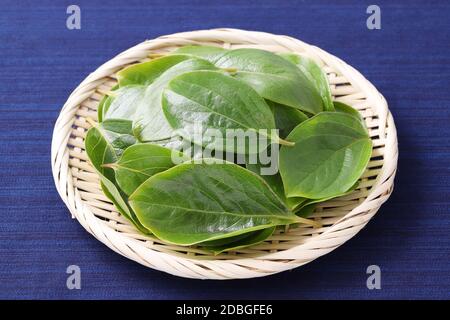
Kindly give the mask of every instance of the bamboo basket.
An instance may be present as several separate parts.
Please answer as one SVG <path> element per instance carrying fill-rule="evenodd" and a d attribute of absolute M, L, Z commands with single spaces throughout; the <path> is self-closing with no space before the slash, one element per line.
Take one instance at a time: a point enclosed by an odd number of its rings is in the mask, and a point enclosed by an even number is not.
<path fill-rule="evenodd" d="M 63 107 L 54 127 L 51 158 L 53 175 L 58 192 L 72 214 L 87 231 L 114 251 L 145 266 L 182 277 L 204 279 L 228 279 L 262 277 L 301 266 L 335 249 L 351 238 L 365 226 L 391 194 L 397 165 L 398 151 L 395 125 L 384 98 L 371 83 L 356 70 L 331 54 L 291 37 L 233 29 L 214 29 L 174 34 L 143 42 L 127 50 L 104 64 L 86 78 L 72 93 Z M 219 46 L 227 48 L 251 47 L 276 52 L 295 52 L 309 56 L 322 66 L 327 74 L 334 99 L 349 104 L 359 111 L 366 123 L 373 142 L 372 157 L 357 189 L 351 194 L 320 204 L 312 217 L 323 225 L 320 229 L 304 226 L 278 231 L 265 242 L 248 248 L 221 254 L 216 256 L 195 246 L 185 247 L 168 244 L 154 237 L 141 235 L 125 218 L 120 215 L 112 204 L 103 194 L 100 188 L 99 179 L 89 162 L 84 149 L 84 138 L 90 126 L 86 118 L 97 119 L 96 109 L 103 93 L 116 84 L 116 72 L 129 65 L 149 60 L 154 54 L 170 52 L 181 46 L 193 44 Z"/>

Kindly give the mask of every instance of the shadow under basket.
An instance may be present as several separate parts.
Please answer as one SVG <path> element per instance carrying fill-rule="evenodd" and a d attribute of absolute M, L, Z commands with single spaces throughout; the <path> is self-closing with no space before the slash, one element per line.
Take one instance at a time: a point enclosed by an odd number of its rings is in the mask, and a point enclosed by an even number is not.
<path fill-rule="evenodd" d="M 71 94 L 61 111 L 54 128 L 51 159 L 54 179 L 59 193 L 72 214 L 86 230 L 114 251 L 145 266 L 182 277 L 205 279 L 225 279 L 248 278 L 266 276 L 303 265 L 333 250 L 351 238 L 363 228 L 388 198 L 392 192 L 398 157 L 397 136 L 394 122 L 385 100 L 375 87 L 356 70 L 331 54 L 291 37 L 232 29 L 214 29 L 173 34 L 144 42 L 120 54 L 104 64 L 86 78 Z M 360 181 L 358 188 L 348 195 L 319 204 L 312 217 L 323 225 L 320 229 L 308 226 L 290 227 L 277 231 L 267 240 L 255 246 L 216 255 L 195 246 L 185 247 L 165 243 L 155 237 L 142 235 L 121 215 L 101 191 L 99 178 L 88 160 L 85 150 L 84 140 L 90 125 L 86 118 L 97 119 L 97 107 L 102 95 L 116 84 L 116 73 L 127 65 L 148 61 L 153 54 L 167 53 L 186 45 L 210 45 L 228 48 L 257 48 L 275 52 L 296 52 L 312 58 L 324 69 L 327 74 L 334 100 L 344 102 L 358 110 L 364 119 L 373 143 L 372 157 Z"/>

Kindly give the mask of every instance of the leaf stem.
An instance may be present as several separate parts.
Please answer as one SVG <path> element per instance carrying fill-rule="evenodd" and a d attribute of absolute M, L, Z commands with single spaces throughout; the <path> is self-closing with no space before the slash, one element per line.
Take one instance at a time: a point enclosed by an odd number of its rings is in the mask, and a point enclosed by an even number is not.
<path fill-rule="evenodd" d="M 101 167 L 114 169 L 115 168 L 118 166 L 114 163 L 110 163 L 108 164 L 102 164 Z"/>
<path fill-rule="evenodd" d="M 221 70 L 222 70 L 229 73 L 235 73 L 239 70 L 238 69 L 233 67 L 228 67 L 230 68 L 221 68 Z"/>
<path fill-rule="evenodd" d="M 280 137 L 279 140 L 280 141 L 278 141 L 280 145 L 282 145 L 286 146 L 291 147 L 295 146 L 295 142 L 293 142 L 281 139 Z"/>
<path fill-rule="evenodd" d="M 323 225 L 319 222 L 315 221 L 311 219 L 301 218 L 303 217 L 297 217 L 298 221 L 298 222 L 310 225 L 316 228 L 321 228 L 322 226 Z"/>

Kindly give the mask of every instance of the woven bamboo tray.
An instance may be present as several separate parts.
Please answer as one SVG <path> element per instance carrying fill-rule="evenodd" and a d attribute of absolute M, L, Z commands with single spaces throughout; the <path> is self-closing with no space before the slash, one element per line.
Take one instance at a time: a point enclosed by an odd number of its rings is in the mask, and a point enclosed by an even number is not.
<path fill-rule="evenodd" d="M 391 194 L 397 165 L 398 151 L 395 125 L 384 98 L 369 81 L 353 68 L 334 56 L 320 49 L 291 37 L 232 29 L 216 29 L 173 34 L 144 42 L 120 54 L 104 64 L 86 78 L 72 93 L 63 107 L 55 125 L 52 144 L 52 170 L 58 192 L 72 214 L 88 232 L 113 250 L 145 266 L 182 277 L 206 279 L 227 279 L 261 277 L 297 267 L 307 263 L 333 250 L 351 238 L 365 226 Z M 184 247 L 168 244 L 152 236 L 143 236 L 124 218 L 117 211 L 101 191 L 98 178 L 85 153 L 84 138 L 90 126 L 86 118 L 97 119 L 96 109 L 103 93 L 116 84 L 116 72 L 128 65 L 149 60 L 153 53 L 167 53 L 181 46 L 194 44 L 214 45 L 229 48 L 251 47 L 276 52 L 298 52 L 314 59 L 326 70 L 334 99 L 351 105 L 360 112 L 366 123 L 373 142 L 372 157 L 357 189 L 349 195 L 320 204 L 312 217 L 322 223 L 322 228 L 303 227 L 289 228 L 279 231 L 263 243 L 247 248 L 215 256 L 197 247 Z"/>

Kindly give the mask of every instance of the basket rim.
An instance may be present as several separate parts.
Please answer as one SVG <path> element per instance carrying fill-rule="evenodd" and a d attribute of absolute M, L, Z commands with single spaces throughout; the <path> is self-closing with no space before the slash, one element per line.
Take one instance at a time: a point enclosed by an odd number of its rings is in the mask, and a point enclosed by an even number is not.
<path fill-rule="evenodd" d="M 385 99 L 378 91 L 363 75 L 340 59 L 318 48 L 291 37 L 263 32 L 225 28 L 184 32 L 167 35 L 143 42 L 122 52 L 99 67 L 79 84 L 70 95 L 62 108 L 54 127 L 51 150 L 52 172 L 57 190 L 71 213 L 88 232 L 116 252 L 149 267 L 148 259 L 152 261 L 150 267 L 177 275 L 194 278 L 226 279 L 240 277 L 245 278 L 250 277 L 263 276 L 294 268 L 311 261 L 333 250 L 347 241 L 362 229 L 391 194 L 397 165 L 398 154 L 397 137 L 394 121 Z M 139 241 L 122 235 L 118 231 L 98 222 L 92 212 L 77 195 L 77 189 L 72 187 L 68 151 L 68 143 L 75 114 L 81 102 L 90 97 L 95 90 L 102 82 L 104 78 L 116 72 L 122 66 L 137 60 L 149 51 L 172 44 L 183 45 L 214 39 L 224 43 L 234 43 L 238 35 L 240 40 L 254 43 L 275 41 L 289 49 L 294 43 L 306 51 L 326 61 L 330 60 L 337 71 L 345 75 L 349 82 L 367 95 L 367 99 L 375 101 L 380 123 L 385 124 L 380 130 L 380 139 L 384 140 L 386 145 L 383 164 L 375 182 L 365 200 L 320 234 L 314 237 L 315 240 L 334 239 L 332 245 L 316 248 L 313 240 L 299 246 L 311 253 L 308 258 L 300 259 L 295 247 L 253 257 L 240 257 L 228 260 L 201 260 L 197 258 L 181 257 L 174 254 L 143 247 Z M 224 270 L 224 266 L 229 267 L 238 266 L 248 268 L 249 272 L 236 275 Z M 199 271 L 199 261 L 208 261 L 207 265 L 213 272 Z M 264 272 L 251 272 L 260 264 L 265 264 Z M 281 261 L 288 261 L 271 266 L 270 262 Z M 335 233 L 343 231 L 344 235 L 332 237 Z M 371 210 L 371 213 L 366 215 L 361 213 Z"/>

